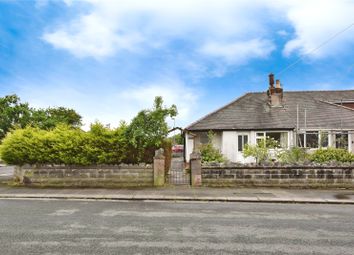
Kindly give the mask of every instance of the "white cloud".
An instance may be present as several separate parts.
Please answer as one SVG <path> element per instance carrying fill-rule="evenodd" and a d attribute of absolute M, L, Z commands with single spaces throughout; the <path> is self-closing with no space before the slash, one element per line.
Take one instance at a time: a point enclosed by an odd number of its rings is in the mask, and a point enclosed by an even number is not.
<path fill-rule="evenodd" d="M 71 22 L 69 28 L 61 28 L 54 32 L 45 34 L 42 38 L 54 46 L 54 47 L 66 49 L 75 55 L 79 57 L 92 56 L 98 58 L 108 56 L 114 54 L 117 49 L 124 50 L 134 50 L 135 45 L 141 42 L 142 38 L 136 33 L 133 32 L 125 33 L 123 37 L 115 33 L 116 25 L 113 23 L 106 22 L 104 16 L 93 13 L 91 14 L 83 16 L 78 20 Z"/>
<path fill-rule="evenodd" d="M 339 35 L 322 47 L 317 50 L 313 51 L 315 49 L 334 35 L 348 27 L 349 25 L 354 23 L 353 15 L 354 11 L 354 1 L 342 0 L 297 0 L 295 1 L 290 1 L 281 4 L 287 18 L 295 29 L 295 37 L 286 43 L 283 53 L 287 56 L 295 52 L 298 52 L 302 55 L 307 55 L 311 57 L 318 58 L 336 55 L 342 51 L 345 51 L 349 46 L 354 44 L 354 25 L 347 31 Z"/>
<path fill-rule="evenodd" d="M 155 0 L 143 1 L 139 0 L 119 1 L 111 1 L 85 0 L 92 7 L 88 13 L 80 14 L 72 20 L 53 28 L 43 35 L 43 39 L 57 48 L 65 49 L 79 57 L 92 57 L 99 58 L 112 56 L 122 51 L 144 52 L 149 49 L 163 48 L 175 40 L 182 40 L 192 47 L 189 51 L 201 54 L 206 53 L 207 58 L 217 55 L 215 50 L 212 55 L 206 48 L 214 47 L 221 42 L 226 43 L 232 54 L 237 57 L 235 53 L 237 47 L 242 47 L 243 41 L 256 43 L 257 39 L 261 47 L 250 52 L 250 58 L 268 55 L 271 42 L 262 39 L 266 34 L 266 28 L 260 21 L 267 19 L 267 5 L 262 1 L 251 1 L 241 0 L 237 1 L 231 0 L 208 1 L 204 0 L 183 0 L 175 1 Z M 243 54 L 243 62 L 247 60 L 247 56 Z M 219 52 L 224 56 L 228 53 Z M 236 63 L 239 61 L 227 61 Z M 262 45 L 266 42 L 267 46 Z"/>
<path fill-rule="evenodd" d="M 272 25 L 281 23 L 292 26 L 294 32 L 293 37 L 286 44 L 282 53 L 286 56 L 294 53 L 307 54 L 313 57 L 323 57 L 337 54 L 345 49 L 354 42 L 354 26 L 348 31 L 340 35 L 319 50 L 309 53 L 323 42 L 336 33 L 353 23 L 354 1 L 348 0 L 304 0 L 274 1 L 218 0 L 181 0 L 177 1 L 155 0 L 144 1 L 138 0 L 121 1 L 111 0 L 83 0 L 91 9 L 83 13 L 78 12 L 77 17 L 51 29 L 43 35 L 43 39 L 57 48 L 65 49 L 79 57 L 90 57 L 101 58 L 115 55 L 121 51 L 144 52 L 150 48 L 163 48 L 171 41 L 178 40 L 187 41 L 193 48 L 188 51 L 203 53 L 210 57 L 218 57 L 217 51 L 222 55 L 232 54 L 225 58 L 228 62 L 234 53 L 235 45 L 252 41 L 267 42 L 266 46 L 262 45 L 258 50 L 265 50 L 254 54 L 250 53 L 250 58 L 267 55 L 272 47 L 272 36 L 277 33 L 271 33 Z M 215 50 L 213 55 L 205 48 L 217 48 L 217 44 L 227 46 L 227 51 Z M 279 30 L 278 35 L 283 36 L 288 33 L 287 38 L 292 36 L 289 31 Z M 65 0 L 70 7 L 74 7 L 77 2 Z M 238 61 L 230 61 L 237 65 Z"/>
<path fill-rule="evenodd" d="M 204 54 L 213 57 L 220 58 L 231 64 L 243 64 L 250 59 L 255 58 L 264 58 L 268 56 L 275 48 L 274 44 L 268 40 L 256 39 L 252 39 L 252 40 L 227 43 L 221 42 L 222 43 L 214 42 L 210 42 L 203 45 L 200 51 Z"/>

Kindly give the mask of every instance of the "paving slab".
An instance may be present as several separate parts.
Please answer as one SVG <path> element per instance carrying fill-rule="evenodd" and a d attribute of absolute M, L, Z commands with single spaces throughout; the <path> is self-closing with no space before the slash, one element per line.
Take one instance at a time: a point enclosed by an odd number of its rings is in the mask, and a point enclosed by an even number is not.
<path fill-rule="evenodd" d="M 253 202 L 286 203 L 312 203 L 345 204 L 354 204 L 354 190 L 339 190 L 335 189 L 327 190 L 316 190 L 274 189 L 226 188 L 208 188 L 206 187 L 192 188 L 188 186 L 179 186 L 175 187 L 171 186 L 162 188 L 130 189 L 50 189 L 18 187 L 0 186 L 0 198 L 18 198 L 73 199 L 85 199 L 144 200 L 203 201 L 234 202 Z"/>

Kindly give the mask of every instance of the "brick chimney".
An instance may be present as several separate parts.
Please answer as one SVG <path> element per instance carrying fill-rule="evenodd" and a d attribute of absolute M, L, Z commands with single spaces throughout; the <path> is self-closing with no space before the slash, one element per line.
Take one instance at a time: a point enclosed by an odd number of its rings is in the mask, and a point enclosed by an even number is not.
<path fill-rule="evenodd" d="M 283 96 L 283 88 L 281 87 L 280 80 L 276 80 L 276 85 L 274 88 L 274 76 L 271 72 L 271 74 L 269 74 L 269 88 L 267 92 L 269 102 L 270 106 L 275 107 L 280 107 L 282 106 Z"/>

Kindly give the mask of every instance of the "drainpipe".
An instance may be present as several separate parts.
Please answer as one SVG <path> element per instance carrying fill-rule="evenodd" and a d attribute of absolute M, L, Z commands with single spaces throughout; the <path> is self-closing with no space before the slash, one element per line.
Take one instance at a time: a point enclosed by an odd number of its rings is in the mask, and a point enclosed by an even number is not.
<path fill-rule="evenodd" d="M 295 147 L 298 147 L 299 139 L 299 133 L 298 135 L 299 131 L 299 106 L 297 103 L 297 118 L 296 127 L 295 142 Z"/>
<path fill-rule="evenodd" d="M 304 146 L 306 149 L 307 141 L 306 135 L 307 123 L 307 110 L 305 107 L 304 118 L 304 130 L 305 128 L 304 133 Z"/>
<path fill-rule="evenodd" d="M 187 134 L 185 130 L 182 131 L 183 143 L 183 150 L 184 162 L 186 162 L 186 134 Z"/>

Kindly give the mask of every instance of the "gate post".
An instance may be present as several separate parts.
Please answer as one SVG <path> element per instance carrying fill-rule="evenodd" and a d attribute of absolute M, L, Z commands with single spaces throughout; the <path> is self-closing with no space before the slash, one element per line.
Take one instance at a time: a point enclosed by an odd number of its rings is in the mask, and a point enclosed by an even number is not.
<path fill-rule="evenodd" d="M 200 186 L 202 185 L 201 166 L 201 154 L 198 152 L 194 152 L 190 154 L 190 159 L 191 177 L 191 185 L 194 186 Z"/>
<path fill-rule="evenodd" d="M 165 182 L 165 160 L 164 151 L 161 147 L 161 149 L 155 151 L 155 155 L 153 164 L 154 178 L 154 186 L 164 186 Z"/>

